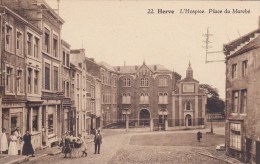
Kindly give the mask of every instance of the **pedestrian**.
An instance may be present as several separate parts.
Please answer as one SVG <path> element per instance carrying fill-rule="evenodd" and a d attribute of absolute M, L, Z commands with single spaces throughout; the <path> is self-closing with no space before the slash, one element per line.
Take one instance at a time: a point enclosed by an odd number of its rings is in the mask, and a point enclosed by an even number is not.
<path fill-rule="evenodd" d="M 84 139 L 81 134 L 77 135 L 79 136 L 79 138 L 81 146 L 80 147 L 82 152 L 82 156 L 86 157 L 87 155 L 87 146 Z"/>
<path fill-rule="evenodd" d="M 70 145 L 71 139 L 70 132 L 66 132 L 65 135 L 64 139 L 62 152 L 65 154 L 64 158 L 67 158 L 67 154 L 70 154 L 71 157 L 71 153 L 72 149 Z"/>
<path fill-rule="evenodd" d="M 23 147 L 22 152 L 23 155 L 27 155 L 27 156 L 31 154 L 33 158 L 34 156 L 35 158 L 34 154 L 34 150 L 31 143 L 31 135 L 27 129 L 25 136 L 24 134 L 23 139 L 24 143 Z"/>
<path fill-rule="evenodd" d="M 46 132 L 44 126 L 42 129 L 42 142 L 43 146 L 46 146 Z"/>
<path fill-rule="evenodd" d="M 197 133 L 197 139 L 199 143 L 201 138 L 202 138 L 202 134 L 199 130 Z"/>
<path fill-rule="evenodd" d="M 14 131 L 14 133 L 17 138 L 17 143 L 18 155 L 22 154 L 21 153 L 22 141 L 22 137 L 19 127 L 16 127 Z"/>
<path fill-rule="evenodd" d="M 8 152 L 8 155 L 18 155 L 17 140 L 17 138 L 15 134 L 14 135 L 14 131 L 12 131 L 10 136 L 10 140 Z"/>
<path fill-rule="evenodd" d="M 100 130 L 97 130 L 97 132 L 94 138 L 95 148 L 95 155 L 96 153 L 100 154 L 100 146 L 102 143 L 102 135 L 100 134 Z"/>
<path fill-rule="evenodd" d="M 6 134 L 6 129 L 4 128 L 2 129 L 1 144 L 1 151 L 3 154 L 7 154 L 8 148 L 8 142 Z"/>

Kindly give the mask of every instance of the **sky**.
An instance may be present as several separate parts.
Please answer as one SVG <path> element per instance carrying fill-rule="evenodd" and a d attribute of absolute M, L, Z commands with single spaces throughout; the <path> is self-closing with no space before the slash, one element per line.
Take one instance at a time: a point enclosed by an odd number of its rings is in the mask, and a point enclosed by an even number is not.
<path fill-rule="evenodd" d="M 124 1 L 114 0 L 60 0 L 60 7 L 59 14 L 65 21 L 62 30 L 62 38 L 70 44 L 72 49 L 85 48 L 87 57 L 94 58 L 96 62 L 104 61 L 113 66 L 124 65 L 141 65 L 145 59 L 146 64 L 160 64 L 179 73 L 184 78 L 190 60 L 194 73 L 194 78 L 203 83 L 211 85 L 219 90 L 221 98 L 225 99 L 225 62 L 215 62 L 205 63 L 206 55 L 204 47 L 205 46 L 203 34 L 205 34 L 208 27 L 211 34 L 209 39 L 211 42 L 209 52 L 222 51 L 223 45 L 258 28 L 260 12 L 260 2 L 254 1 L 168 1 L 159 1 L 155 0 L 151 1 L 145 0 L 141 1 L 133 0 Z M 208 60 L 216 61 L 225 59 L 225 55 L 222 52 L 208 55 Z M 203 14 L 185 13 L 179 13 L 185 9 L 196 10 L 204 10 Z M 57 0 L 46 0 L 53 8 L 57 8 Z M 248 13 L 232 13 L 233 8 L 234 9 L 251 11 Z M 166 15 L 158 13 L 159 9 L 172 11 Z M 222 13 L 208 13 L 214 10 L 222 11 Z M 225 9 L 230 10 L 230 13 L 224 13 Z M 147 14 L 153 10 L 154 14 Z"/>

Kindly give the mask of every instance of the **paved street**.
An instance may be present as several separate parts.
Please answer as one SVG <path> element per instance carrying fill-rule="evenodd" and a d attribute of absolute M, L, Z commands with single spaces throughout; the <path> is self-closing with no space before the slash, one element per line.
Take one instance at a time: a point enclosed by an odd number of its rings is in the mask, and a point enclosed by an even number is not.
<path fill-rule="evenodd" d="M 165 132 L 156 132 L 150 133 L 151 132 L 142 133 L 132 133 L 118 132 L 111 135 L 106 132 L 101 149 L 101 154 L 93 154 L 94 146 L 93 142 L 89 143 L 88 150 L 88 157 L 76 158 L 65 159 L 62 154 L 54 156 L 50 156 L 44 157 L 36 161 L 26 162 L 26 164 L 32 164 L 63 163 L 61 164 L 82 163 L 100 164 L 107 163 L 111 164 L 120 163 L 167 163 L 209 163 L 214 164 L 225 163 L 225 162 L 218 160 L 199 154 L 201 152 L 205 154 L 210 154 L 218 157 L 224 159 L 226 158 L 223 151 L 219 152 L 215 151 L 215 145 L 219 144 L 224 143 L 224 136 L 216 134 L 217 135 L 206 135 L 205 132 L 209 130 L 202 130 L 203 134 L 202 140 L 200 143 L 196 141 L 196 134 L 197 130 L 193 131 L 187 131 Z M 223 131 L 223 128 L 219 128 L 218 131 Z"/>

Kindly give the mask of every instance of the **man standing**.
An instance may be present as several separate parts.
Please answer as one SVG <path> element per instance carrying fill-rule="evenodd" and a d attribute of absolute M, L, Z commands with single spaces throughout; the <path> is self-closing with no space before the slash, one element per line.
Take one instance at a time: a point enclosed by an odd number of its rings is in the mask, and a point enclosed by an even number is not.
<path fill-rule="evenodd" d="M 201 138 L 202 138 L 202 134 L 199 130 L 197 133 L 197 139 L 199 143 Z"/>
<path fill-rule="evenodd" d="M 96 153 L 100 154 L 100 144 L 102 144 L 102 134 L 101 136 L 100 131 L 99 129 L 95 135 L 94 139 L 95 147 L 95 155 Z"/>

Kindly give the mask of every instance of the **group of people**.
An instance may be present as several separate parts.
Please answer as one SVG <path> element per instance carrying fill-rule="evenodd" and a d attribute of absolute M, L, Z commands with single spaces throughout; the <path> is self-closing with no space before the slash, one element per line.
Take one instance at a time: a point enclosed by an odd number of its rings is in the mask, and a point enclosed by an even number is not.
<path fill-rule="evenodd" d="M 28 130 L 27 130 L 25 135 L 22 137 L 19 127 L 16 127 L 11 133 L 10 137 L 9 138 L 9 143 L 6 133 L 6 129 L 3 128 L 2 130 L 1 143 L 1 151 L 3 154 L 14 155 L 32 155 L 33 158 L 34 156 L 34 150 L 31 143 L 31 135 Z"/>
<path fill-rule="evenodd" d="M 78 135 L 78 137 L 73 137 L 73 136 L 68 130 L 68 133 L 67 131 L 62 139 L 61 145 L 62 147 L 62 151 L 64 154 L 65 155 L 64 158 L 68 158 L 67 157 L 69 153 L 71 157 L 71 154 L 74 148 L 78 148 L 82 152 L 82 156 L 87 156 L 87 146 L 84 139 L 83 138 L 81 134 Z"/>
<path fill-rule="evenodd" d="M 61 145 L 62 147 L 62 151 L 64 154 L 64 158 L 67 158 L 69 153 L 70 157 L 72 157 L 71 156 L 73 149 L 78 149 L 80 150 L 82 154 L 81 156 L 86 157 L 87 155 L 87 146 L 85 141 L 81 134 L 78 135 L 78 137 L 73 137 L 73 136 L 70 132 L 66 132 L 63 138 L 62 139 Z M 100 130 L 94 130 L 94 135 L 95 153 L 93 154 L 100 154 L 100 146 L 102 143 L 102 136 L 100 132 Z"/>

